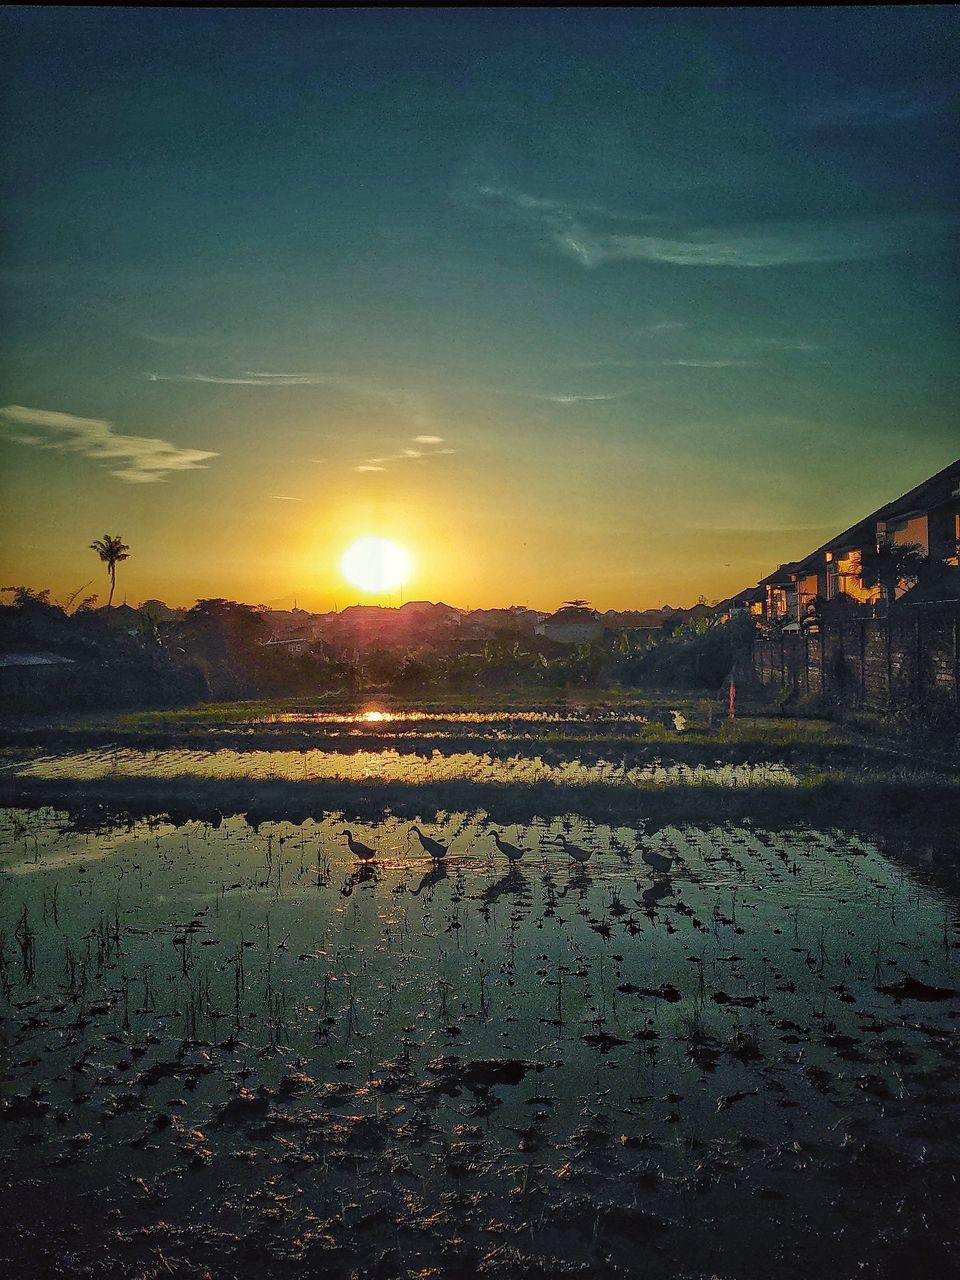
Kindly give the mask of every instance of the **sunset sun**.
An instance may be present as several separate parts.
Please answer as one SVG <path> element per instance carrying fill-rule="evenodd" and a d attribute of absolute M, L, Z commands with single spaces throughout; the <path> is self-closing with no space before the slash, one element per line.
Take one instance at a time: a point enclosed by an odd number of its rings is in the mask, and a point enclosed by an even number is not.
<path fill-rule="evenodd" d="M 410 578 L 412 567 L 411 557 L 405 548 L 393 541 L 379 537 L 365 537 L 352 544 L 344 553 L 340 562 L 340 571 L 345 580 L 364 591 L 373 594 L 385 593 L 402 585 Z"/>

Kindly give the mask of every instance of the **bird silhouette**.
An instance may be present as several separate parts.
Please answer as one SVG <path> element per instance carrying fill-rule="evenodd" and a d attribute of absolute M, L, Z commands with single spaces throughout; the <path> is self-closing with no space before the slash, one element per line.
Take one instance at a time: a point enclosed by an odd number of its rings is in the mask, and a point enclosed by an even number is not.
<path fill-rule="evenodd" d="M 669 881 L 662 881 L 643 891 L 642 896 L 643 905 L 648 908 L 653 907 L 658 901 L 672 892 L 672 886 Z"/>
<path fill-rule="evenodd" d="M 349 830 L 345 829 L 341 834 L 346 836 L 348 846 L 351 852 L 362 862 L 368 862 L 372 861 L 378 857 L 378 852 L 373 848 L 357 840 Z"/>
<path fill-rule="evenodd" d="M 672 859 L 656 852 L 645 848 L 641 853 L 641 860 L 648 866 L 655 871 L 662 874 L 669 874 L 673 864 Z"/>
<path fill-rule="evenodd" d="M 516 863 L 522 859 L 527 851 L 521 847 L 502 840 L 498 832 L 492 830 L 491 834 L 499 852 L 506 856 L 509 862 Z"/>
<path fill-rule="evenodd" d="M 424 835 L 418 826 L 415 825 L 410 828 L 409 834 L 417 836 L 424 850 L 435 860 L 441 860 L 446 857 L 448 850 L 447 846 L 438 841 Z"/>
<path fill-rule="evenodd" d="M 572 844 L 565 836 L 559 835 L 557 840 L 569 858 L 583 865 L 593 856 L 591 851 L 580 846 Z"/>

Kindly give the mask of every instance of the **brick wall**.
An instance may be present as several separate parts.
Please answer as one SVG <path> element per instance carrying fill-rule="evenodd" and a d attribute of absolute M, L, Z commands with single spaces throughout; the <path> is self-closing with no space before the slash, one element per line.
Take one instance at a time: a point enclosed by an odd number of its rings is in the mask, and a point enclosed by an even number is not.
<path fill-rule="evenodd" d="M 954 603 L 947 605 L 913 606 L 895 612 L 887 619 L 850 618 L 824 625 L 818 634 L 788 633 L 776 638 L 756 640 L 753 652 L 753 668 L 763 685 L 793 694 L 800 699 L 815 699 L 873 709 L 960 714 L 960 608 Z"/>

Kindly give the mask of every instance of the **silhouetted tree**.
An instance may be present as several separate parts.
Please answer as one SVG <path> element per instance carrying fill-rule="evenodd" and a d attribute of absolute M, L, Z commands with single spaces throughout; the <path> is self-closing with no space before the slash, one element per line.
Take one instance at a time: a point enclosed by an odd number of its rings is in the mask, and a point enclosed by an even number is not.
<path fill-rule="evenodd" d="M 92 583 L 88 582 L 71 593 L 63 603 L 62 607 L 65 613 L 77 612 L 92 608 L 97 597 L 94 593 L 81 598 L 78 604 L 74 605 L 81 593 Z"/>
<path fill-rule="evenodd" d="M 107 607 L 111 606 L 115 589 L 116 571 L 116 565 L 121 561 L 128 559 L 130 548 L 124 543 L 119 535 L 115 536 L 105 534 L 103 538 L 95 540 L 89 548 L 97 552 L 100 558 L 107 566 L 110 582 L 110 592 Z"/>
<path fill-rule="evenodd" d="M 0 587 L 0 596 L 10 593 L 14 597 L 10 605 L 0 601 L 0 647 L 18 648 L 22 645 L 46 648 L 54 633 L 61 633 L 67 617 L 62 608 L 51 601 L 49 588 L 37 591 L 25 586 Z"/>
<path fill-rule="evenodd" d="M 875 550 L 866 550 L 861 553 L 861 581 L 865 587 L 879 586 L 882 599 L 889 602 L 895 599 L 898 588 L 915 584 L 928 560 L 924 547 L 917 543 L 899 543 L 886 539 L 877 544 Z"/>
<path fill-rule="evenodd" d="M 51 610 L 59 610 L 59 606 L 53 605 L 50 599 L 50 588 L 37 591 L 25 586 L 10 586 L 0 588 L 0 593 L 13 593 L 13 607 L 21 610 L 33 607 L 40 607 Z"/>

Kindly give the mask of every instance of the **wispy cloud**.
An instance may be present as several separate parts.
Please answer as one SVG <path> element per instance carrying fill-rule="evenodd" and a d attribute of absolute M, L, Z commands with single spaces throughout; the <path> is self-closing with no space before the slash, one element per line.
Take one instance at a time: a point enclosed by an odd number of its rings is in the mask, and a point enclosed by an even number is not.
<path fill-rule="evenodd" d="M 685 322 L 663 321 L 633 331 L 634 336 L 646 339 L 652 336 L 666 339 L 675 334 L 679 341 L 666 343 L 667 349 L 693 345 L 687 339 L 694 338 L 701 347 L 712 341 L 714 349 L 726 350 L 729 354 L 710 356 L 679 356 L 669 359 L 660 359 L 658 363 L 675 366 L 698 368 L 720 368 L 755 365 L 758 361 L 756 355 L 780 352 L 786 353 L 795 352 L 809 354 L 819 350 L 816 344 L 805 339 L 793 336 L 754 336 L 725 333 L 721 336 L 704 332 L 698 334 L 690 332 L 690 328 Z"/>
<path fill-rule="evenodd" d="M 644 261 L 682 267 L 719 267 L 749 269 L 811 265 L 866 259 L 925 250 L 932 235 L 943 229 L 935 220 L 888 220 L 822 223 L 789 222 L 724 229 L 699 228 L 670 236 L 597 234 L 584 229 L 560 234 L 556 239 L 560 249 L 590 269 L 614 261 Z"/>
<path fill-rule="evenodd" d="M 586 268 L 596 268 L 612 262 L 652 262 L 671 266 L 752 269 L 823 264 L 926 251 L 937 246 L 954 223 L 948 216 L 924 215 L 854 220 L 778 221 L 723 227 L 686 227 L 643 212 L 629 215 L 597 205 L 541 199 L 510 188 L 473 184 L 465 198 L 474 206 L 549 238 L 559 250 Z M 633 223 L 634 230 L 624 230 L 622 223 Z"/>
<path fill-rule="evenodd" d="M 769 348 L 773 350 L 810 353 L 819 350 L 817 344 L 803 339 L 799 339 L 768 337 L 759 337 L 748 340 L 755 345 Z"/>
<path fill-rule="evenodd" d="M 219 455 L 214 452 L 185 448 L 160 439 L 124 434 L 116 431 L 110 421 L 77 417 L 69 413 L 11 405 L 0 409 L 0 422 L 12 438 L 20 443 L 45 449 L 78 454 L 108 465 L 111 475 L 128 483 L 143 484 L 164 481 L 170 473 L 204 468 L 207 461 Z M 25 434 L 15 429 L 25 426 L 31 430 Z"/>
<path fill-rule="evenodd" d="M 653 334 L 657 335 L 684 330 L 688 328 L 687 323 L 683 321 L 671 320 L 662 320 L 642 327 L 638 332 L 646 334 Z"/>
<path fill-rule="evenodd" d="M 198 340 L 191 336 L 175 334 L 166 334 L 142 330 L 135 330 L 136 335 L 146 341 L 162 347 L 181 347 L 194 344 Z"/>
<path fill-rule="evenodd" d="M 558 245 L 568 238 L 576 241 L 583 227 L 618 229 L 622 224 L 635 225 L 645 220 L 642 216 L 623 213 L 598 204 L 567 201 L 537 197 L 510 187 L 466 180 L 453 193 L 456 200 L 504 222 L 520 225 L 533 232 L 549 235 Z"/>
<path fill-rule="evenodd" d="M 502 211 L 515 215 L 527 216 L 532 219 L 571 222 L 578 218 L 589 216 L 611 222 L 635 222 L 639 220 L 635 213 L 616 210 L 602 204 L 568 201 L 534 196 L 509 187 L 488 183 L 469 182 L 460 186 L 455 195 L 466 203 L 483 203 L 499 206 Z"/>
<path fill-rule="evenodd" d="M 288 495 L 270 495 L 273 500 L 296 502 L 304 501 L 299 497 Z"/>
<path fill-rule="evenodd" d="M 358 472 L 383 472 L 388 470 L 390 464 L 398 462 L 421 461 L 437 456 L 455 454 L 457 450 L 450 448 L 439 448 L 435 446 L 445 443 L 443 437 L 435 436 L 414 436 L 414 443 L 430 447 L 416 448 L 402 447 L 398 453 L 386 456 L 366 459 L 364 463 L 357 465 L 352 469 Z"/>
<path fill-rule="evenodd" d="M 543 390 L 513 385 L 488 384 L 468 384 L 463 390 L 494 396 L 564 405 L 593 402 L 606 402 L 622 400 L 636 393 L 635 387 L 613 391 L 583 392 Z M 592 361 L 569 359 L 556 363 L 569 373 L 569 369 L 636 368 L 637 361 L 598 360 Z"/>
<path fill-rule="evenodd" d="M 195 373 L 179 374 L 166 374 L 151 372 L 146 375 L 149 380 L 155 382 L 194 383 L 235 386 L 283 387 L 288 386 L 319 385 L 332 381 L 319 374 L 300 373 L 296 374 L 247 373 L 233 377 Z"/>
<path fill-rule="evenodd" d="M 639 366 L 636 357 L 631 359 L 607 357 L 594 359 L 572 358 L 557 362 L 567 369 L 574 368 L 587 370 L 604 369 L 635 369 Z"/>
<path fill-rule="evenodd" d="M 662 362 L 667 365 L 671 366 L 706 369 L 716 369 L 753 366 L 758 362 L 742 359 L 691 359 L 675 359 Z"/>
<path fill-rule="evenodd" d="M 165 373 L 151 372 L 145 375 L 150 381 L 186 384 L 201 384 L 272 389 L 308 386 L 327 387 L 336 391 L 389 406 L 410 428 L 427 432 L 439 425 L 426 400 L 418 391 L 402 387 L 391 387 L 352 376 L 319 372 L 283 372 L 243 371 L 235 375 L 208 374 L 195 372 L 181 373 Z M 435 438 L 429 435 L 427 442 Z"/>
<path fill-rule="evenodd" d="M 590 394 L 549 394 L 535 397 L 560 405 L 568 405 L 591 402 L 606 402 L 615 401 L 625 398 L 630 392 L 620 392 L 618 393 Z"/>
<path fill-rule="evenodd" d="M 793 104 L 791 114 L 800 127 L 816 128 L 847 125 L 887 125 L 898 122 L 907 123 L 944 110 L 951 105 L 951 94 L 941 86 L 926 84 L 899 89 L 882 91 L 866 87 L 824 103 L 819 101 L 805 110 Z"/>

